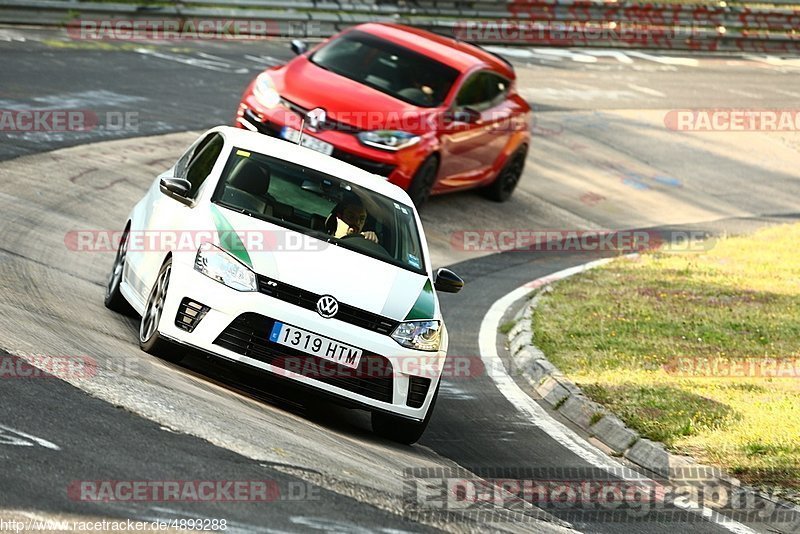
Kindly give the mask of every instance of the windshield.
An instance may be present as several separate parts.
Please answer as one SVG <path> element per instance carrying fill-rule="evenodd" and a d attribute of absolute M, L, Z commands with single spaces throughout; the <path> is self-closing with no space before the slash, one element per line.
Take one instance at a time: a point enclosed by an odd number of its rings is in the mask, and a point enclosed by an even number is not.
<path fill-rule="evenodd" d="M 402 101 L 421 107 L 436 107 L 442 105 L 458 75 L 458 71 L 439 62 L 388 41 L 360 31 L 352 31 L 331 42 L 313 54 L 310 59 L 315 64 L 330 71 L 378 90 Z"/>
<path fill-rule="evenodd" d="M 227 162 L 212 201 L 219 204 L 332 243 L 353 251 L 425 275 L 423 253 L 413 209 L 382 195 L 339 178 L 283 160 L 257 153 L 234 148 Z"/>

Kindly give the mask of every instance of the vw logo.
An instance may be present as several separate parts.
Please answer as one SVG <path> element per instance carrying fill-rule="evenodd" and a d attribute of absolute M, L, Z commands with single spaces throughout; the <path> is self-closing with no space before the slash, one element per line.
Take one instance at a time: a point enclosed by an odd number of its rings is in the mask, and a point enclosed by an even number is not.
<path fill-rule="evenodd" d="M 326 111 L 322 108 L 315 108 L 307 113 L 306 118 L 308 122 L 308 127 L 313 130 L 317 130 L 320 126 L 325 124 L 326 118 Z"/>
<path fill-rule="evenodd" d="M 317 301 L 316 308 L 317 312 L 324 318 L 332 318 L 337 314 L 339 306 L 338 301 L 333 297 L 328 295 L 324 295 Z"/>

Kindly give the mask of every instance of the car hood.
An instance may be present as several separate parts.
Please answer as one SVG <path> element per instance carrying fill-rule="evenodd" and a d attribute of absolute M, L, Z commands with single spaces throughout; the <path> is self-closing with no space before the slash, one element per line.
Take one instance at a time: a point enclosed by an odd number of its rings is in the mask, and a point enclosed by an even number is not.
<path fill-rule="evenodd" d="M 259 274 L 269 277 L 279 284 L 287 284 L 320 295 L 331 295 L 341 302 L 363 310 L 399 321 L 437 317 L 439 312 L 437 300 L 428 277 L 390 264 L 345 248 L 242 214 L 212 205 L 212 216 L 220 234 L 231 237 L 233 228 L 240 237 L 220 239 L 219 244 Z"/>
<path fill-rule="evenodd" d="M 432 122 L 438 112 L 437 108 L 425 108 L 409 104 L 372 88 L 317 66 L 303 56 L 295 59 L 284 66 L 269 72 L 277 90 L 282 97 L 299 106 L 308 110 L 320 107 L 326 110 L 329 118 L 363 130 L 388 129 L 404 129 L 418 134 L 430 129 L 428 122 Z"/>

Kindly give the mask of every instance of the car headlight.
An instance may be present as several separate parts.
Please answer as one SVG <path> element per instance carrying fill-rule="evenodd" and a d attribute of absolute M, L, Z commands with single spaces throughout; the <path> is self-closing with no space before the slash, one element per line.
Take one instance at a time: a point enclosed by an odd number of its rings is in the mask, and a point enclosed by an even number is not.
<path fill-rule="evenodd" d="M 359 133 L 357 137 L 362 144 L 384 150 L 395 151 L 409 147 L 419 142 L 421 138 L 420 136 L 399 130 L 376 130 L 372 131 L 367 131 Z"/>
<path fill-rule="evenodd" d="M 275 87 L 273 82 L 269 74 L 263 71 L 256 79 L 254 89 L 254 95 L 259 102 L 268 109 L 272 109 L 279 105 L 281 98 Z"/>
<path fill-rule="evenodd" d="M 441 321 L 428 320 L 426 321 L 416 321 L 404 322 L 399 325 L 392 334 L 391 337 L 401 345 L 408 348 L 425 351 L 438 351 L 440 345 L 441 335 L 440 337 Z"/>
<path fill-rule="evenodd" d="M 197 251 L 194 268 L 203 274 L 227 286 L 239 291 L 258 291 L 256 274 L 228 253 L 210 243 L 203 243 Z"/>

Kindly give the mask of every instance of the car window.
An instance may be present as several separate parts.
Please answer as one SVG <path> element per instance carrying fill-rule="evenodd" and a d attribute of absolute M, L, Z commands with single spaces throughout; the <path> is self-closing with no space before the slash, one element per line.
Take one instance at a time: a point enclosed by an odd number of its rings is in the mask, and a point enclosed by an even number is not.
<path fill-rule="evenodd" d="M 425 275 L 424 256 L 413 208 L 350 182 L 294 163 L 257 153 L 234 148 L 227 161 L 212 201 L 216 203 L 335 244 L 382 261 Z M 349 228 L 345 221 L 336 217 L 348 206 L 356 206 L 356 211 L 363 210 L 362 216 L 365 221 L 362 228 L 347 235 Z M 362 234 L 373 232 L 378 242 L 367 239 Z"/>
<path fill-rule="evenodd" d="M 509 86 L 509 82 L 501 76 L 487 71 L 482 71 L 472 75 L 469 79 L 465 81 L 458 93 L 456 100 L 457 107 L 469 107 L 479 110 L 487 109 L 496 105 L 505 98 Z"/>
<path fill-rule="evenodd" d="M 422 107 L 436 107 L 443 103 L 459 73 L 455 69 L 423 55 L 373 35 L 358 31 L 352 31 L 332 41 L 313 54 L 310 59 L 313 63 L 325 69 L 368 86 L 405 102 Z"/>
<path fill-rule="evenodd" d="M 224 139 L 220 134 L 216 133 L 210 135 L 205 139 L 201 143 L 194 151 L 193 155 L 186 169 L 185 177 L 191 184 L 190 198 L 194 198 L 205 180 L 211 172 L 221 152 L 224 145 Z"/>
<path fill-rule="evenodd" d="M 186 172 L 189 164 L 193 157 L 200 153 L 205 146 L 218 134 L 209 134 L 188 148 L 176 163 L 174 169 L 174 177 L 186 178 Z"/>

